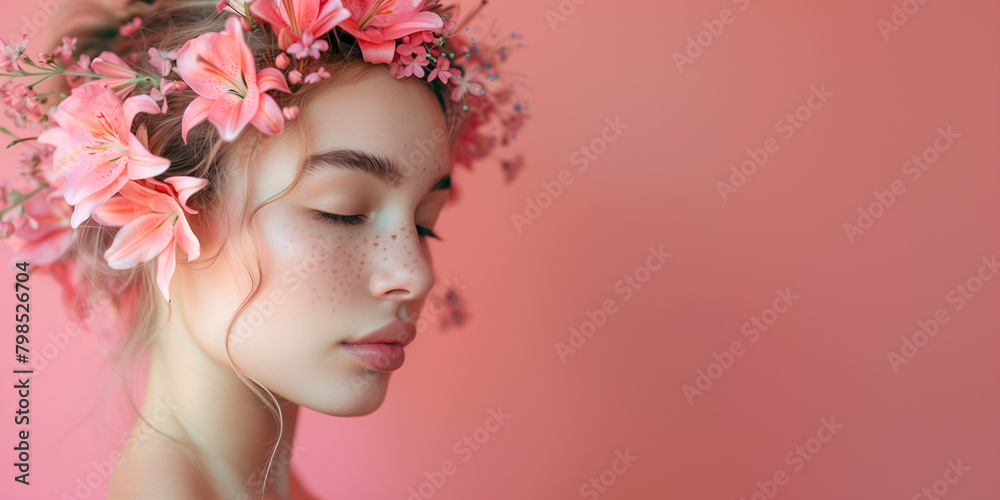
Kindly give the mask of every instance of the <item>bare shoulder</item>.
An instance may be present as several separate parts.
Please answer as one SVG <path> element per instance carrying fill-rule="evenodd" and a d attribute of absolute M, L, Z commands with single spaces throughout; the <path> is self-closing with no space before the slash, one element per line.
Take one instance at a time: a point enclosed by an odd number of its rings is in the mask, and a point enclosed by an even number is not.
<path fill-rule="evenodd" d="M 154 440 L 125 453 L 110 478 L 106 500 L 127 500 L 139 498 L 151 500 L 183 499 L 214 500 L 216 497 L 198 465 L 173 444 Z"/>

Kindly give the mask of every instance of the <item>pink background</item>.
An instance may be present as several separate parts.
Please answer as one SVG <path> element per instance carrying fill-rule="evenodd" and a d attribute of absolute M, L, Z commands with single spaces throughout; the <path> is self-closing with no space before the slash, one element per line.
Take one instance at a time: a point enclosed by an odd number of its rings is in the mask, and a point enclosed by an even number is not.
<path fill-rule="evenodd" d="M 613 483 L 599 498 L 761 499 L 761 487 L 780 499 L 911 498 L 936 484 L 949 500 L 996 498 L 1000 489 L 1000 280 L 988 280 L 957 310 L 955 286 L 975 286 L 982 262 L 1000 251 L 1000 100 L 1000 6 L 991 1 L 785 1 L 561 2 L 568 15 L 552 27 L 545 11 L 561 9 L 558 1 L 509 0 L 488 5 L 487 14 L 531 46 L 512 57 L 510 66 L 529 75 L 532 119 L 515 145 L 529 160 L 521 176 L 507 187 L 494 164 L 456 173 L 463 199 L 445 211 L 438 226 L 446 241 L 432 244 L 439 276 L 463 284 L 471 318 L 463 329 L 433 327 L 421 332 L 379 411 L 364 418 L 333 418 L 306 412 L 300 427 L 295 467 L 322 498 L 405 499 L 450 459 L 458 470 L 433 492 L 434 499 L 579 498 L 582 485 L 613 466 L 618 450 L 638 458 L 629 466 L 602 476 Z M 32 380 L 32 486 L 12 482 L 13 335 L 4 333 L 3 375 L 0 497 L 18 499 L 71 498 L 89 474 L 99 493 L 106 487 L 95 471 L 119 442 L 94 408 L 107 374 L 89 336 L 75 336 Z M 67 324 L 49 277 L 33 276 L 33 346 L 41 350 Z M 618 308 L 564 364 L 555 348 L 608 299 Z M 567 169 L 573 181 L 519 233 L 510 219 Z M 716 186 L 771 137 L 778 148 L 724 201 Z M 888 359 L 940 308 L 950 317 L 909 361 L 894 368 Z M 904 189 L 852 243 L 843 229 L 895 182 Z M 933 146 L 940 127 L 960 135 L 916 181 L 903 165 Z M 649 246 L 673 255 L 627 298 L 616 282 L 646 265 Z M 3 1 L 0 35 L 20 29 L 21 18 L 43 10 L 40 3 Z M 679 70 L 674 57 L 701 33 L 706 47 Z M 918 9 L 885 38 L 877 23 L 891 21 L 895 8 Z M 774 323 L 752 343 L 742 325 L 763 314 Z M 697 384 L 700 369 L 713 375 L 711 387 L 688 401 L 683 386 Z M 453 446 L 466 435 L 489 439 L 470 455 L 457 454 Z M 496 408 L 512 416 L 496 432 L 477 431 Z M 800 127 L 788 138 L 779 120 L 810 102 L 818 109 L 800 108 Z M 770 313 L 778 288 L 798 296 L 783 313 Z M 732 12 L 719 36 L 709 36 L 704 22 L 719 18 L 724 8 Z M 12 295 L 4 294 L 1 311 L 3 332 L 12 332 Z M 581 173 L 580 149 L 604 149 Z M 628 127 L 602 141 L 606 119 Z M 731 363 L 722 354 L 736 341 L 742 343 Z M 968 467 L 959 477 L 948 471 L 950 462 Z M 809 101 L 814 86 L 833 94 Z M 844 427 L 828 435 L 822 418 Z M 14 168 L 13 155 L 5 155 L 4 176 Z M 14 281 L 5 265 L 0 282 Z M 811 460 L 795 459 L 799 445 Z M 713 366 L 716 353 L 729 367 Z"/>

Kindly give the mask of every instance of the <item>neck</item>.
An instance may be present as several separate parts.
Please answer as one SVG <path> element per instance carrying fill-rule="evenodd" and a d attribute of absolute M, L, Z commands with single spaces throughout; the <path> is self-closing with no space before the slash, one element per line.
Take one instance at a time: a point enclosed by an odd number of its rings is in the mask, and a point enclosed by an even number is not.
<path fill-rule="evenodd" d="M 231 366 L 209 358 L 182 326 L 172 320 L 168 328 L 161 333 L 151 348 L 146 392 L 141 415 L 167 436 L 183 446 L 184 453 L 204 475 L 206 481 L 219 496 L 225 498 L 244 492 L 251 498 L 257 498 L 266 471 L 266 498 L 289 499 L 289 468 L 299 406 L 278 398 L 281 421 L 242 383 Z M 274 444 L 280 432 L 281 436 L 276 453 Z M 271 468 L 265 468 L 270 459 Z"/>

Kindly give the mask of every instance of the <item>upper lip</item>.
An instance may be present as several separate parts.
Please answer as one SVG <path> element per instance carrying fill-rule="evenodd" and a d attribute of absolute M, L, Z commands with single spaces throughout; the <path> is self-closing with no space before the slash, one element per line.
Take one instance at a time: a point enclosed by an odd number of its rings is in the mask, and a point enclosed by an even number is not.
<path fill-rule="evenodd" d="M 405 346 L 412 342 L 416 335 L 415 323 L 397 319 L 384 326 L 370 332 L 359 338 L 347 340 L 342 343 L 349 344 L 373 344 L 377 343 L 390 344 L 397 344 L 401 346 Z"/>

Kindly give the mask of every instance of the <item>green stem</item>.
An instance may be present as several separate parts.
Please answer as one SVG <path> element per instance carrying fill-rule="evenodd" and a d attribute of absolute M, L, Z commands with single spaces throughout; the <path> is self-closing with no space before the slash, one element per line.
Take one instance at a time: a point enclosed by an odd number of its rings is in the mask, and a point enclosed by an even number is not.
<path fill-rule="evenodd" d="M 59 70 L 43 73 L 30 73 L 22 70 L 20 73 L 0 73 L 0 76 L 11 77 L 11 78 L 25 76 L 47 76 L 45 77 L 61 74 L 82 76 L 98 78 L 112 78 L 111 76 L 79 72 L 73 71 Z"/>
<path fill-rule="evenodd" d="M 0 219 L 9 211 L 17 207 L 27 200 L 33 196 L 37 194 L 44 189 L 48 187 L 48 183 L 40 182 L 38 187 L 33 191 L 29 194 L 20 196 L 17 202 L 16 202 L 10 206 L 0 210 Z"/>
<path fill-rule="evenodd" d="M 13 141 L 7 145 L 7 149 L 8 149 L 20 143 L 25 141 L 38 139 L 38 137 L 30 137 L 26 138 L 19 138 Z"/>
<path fill-rule="evenodd" d="M 36 85 L 55 75 L 57 73 L 53 73 L 53 74 L 48 75 L 29 85 L 28 86 L 29 89 L 33 89 L 35 85 Z"/>

